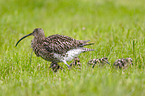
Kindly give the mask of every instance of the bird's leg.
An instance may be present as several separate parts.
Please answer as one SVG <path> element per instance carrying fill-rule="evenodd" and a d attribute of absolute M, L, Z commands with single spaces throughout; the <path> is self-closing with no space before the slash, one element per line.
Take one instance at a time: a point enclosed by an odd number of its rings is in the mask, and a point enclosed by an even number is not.
<path fill-rule="evenodd" d="M 66 64 L 68 67 L 69 69 L 70 67 L 65 60 L 61 61 Z"/>
<path fill-rule="evenodd" d="M 30 65 L 31 63 L 33 52 L 33 50 L 32 50 L 30 58 Z"/>
<path fill-rule="evenodd" d="M 70 65 L 70 66 L 74 66 L 75 65 L 75 61 L 73 61 Z"/>

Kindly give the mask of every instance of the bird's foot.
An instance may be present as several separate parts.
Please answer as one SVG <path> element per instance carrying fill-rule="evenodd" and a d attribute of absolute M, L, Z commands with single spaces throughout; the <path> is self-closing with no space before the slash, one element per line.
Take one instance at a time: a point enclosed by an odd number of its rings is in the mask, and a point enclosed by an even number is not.
<path fill-rule="evenodd" d="M 71 67 L 67 64 L 66 64 L 69 70 Z"/>
<path fill-rule="evenodd" d="M 66 64 L 68 68 L 69 70 L 70 68 L 70 67 L 65 60 L 61 61 Z"/>

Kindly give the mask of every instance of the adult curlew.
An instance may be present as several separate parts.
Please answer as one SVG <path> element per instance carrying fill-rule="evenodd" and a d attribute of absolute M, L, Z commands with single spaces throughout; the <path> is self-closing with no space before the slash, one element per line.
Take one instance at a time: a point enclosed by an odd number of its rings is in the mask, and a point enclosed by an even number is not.
<path fill-rule="evenodd" d="M 20 41 L 29 36 L 33 35 L 34 37 L 34 38 L 31 42 L 31 46 L 36 55 L 36 56 L 40 57 L 39 56 L 48 61 L 52 62 L 52 64 L 57 64 L 58 62 L 62 62 L 66 64 L 69 68 L 70 67 L 67 63 L 67 61 L 70 61 L 75 58 L 78 57 L 79 54 L 85 52 L 90 51 L 94 51 L 94 49 L 85 48 L 83 47 L 87 45 L 91 45 L 94 43 L 86 43 L 91 40 L 84 41 L 82 40 L 76 40 L 70 37 L 56 34 L 57 35 L 52 35 L 48 37 L 45 37 L 43 29 L 39 28 L 37 28 L 33 30 L 33 32 L 27 35 L 26 35 L 19 40 L 16 44 L 15 46 L 17 46 Z"/>

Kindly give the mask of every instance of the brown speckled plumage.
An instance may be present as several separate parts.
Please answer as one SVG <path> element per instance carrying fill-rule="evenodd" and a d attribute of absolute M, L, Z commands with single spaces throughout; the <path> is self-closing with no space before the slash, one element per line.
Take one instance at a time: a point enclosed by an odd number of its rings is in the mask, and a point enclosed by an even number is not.
<path fill-rule="evenodd" d="M 124 59 L 126 58 L 120 58 L 122 59 L 117 59 L 114 63 L 113 65 L 117 68 L 123 69 L 121 68 L 125 69 L 128 68 L 128 67 L 133 65 L 133 63 L 131 62 L 133 62 L 132 58 L 128 58 Z"/>
<path fill-rule="evenodd" d="M 33 49 L 35 53 L 38 57 L 40 56 L 44 59 L 48 61 L 51 61 L 60 62 L 59 60 L 53 57 L 54 53 L 59 53 L 57 54 L 65 55 L 67 51 L 72 50 L 70 49 L 74 49 L 78 47 L 82 47 L 86 45 L 90 45 L 86 43 L 88 42 L 87 41 L 77 40 L 74 39 L 66 36 L 55 34 L 57 35 L 52 35 L 41 40 L 41 41 L 40 43 L 39 39 L 35 38 L 32 40 L 32 44 L 31 44 Z"/>
<path fill-rule="evenodd" d="M 91 59 L 87 64 L 92 66 L 93 69 L 97 63 L 98 64 L 102 66 L 106 64 L 111 64 L 108 62 L 108 58 L 104 57 L 100 59 Z"/>
<path fill-rule="evenodd" d="M 48 37 L 45 37 L 43 29 L 39 28 L 35 28 L 33 32 L 21 38 L 16 44 L 17 47 L 17 45 L 20 41 L 28 36 L 33 35 L 34 37 L 34 38 L 31 43 L 31 48 L 32 46 L 33 50 L 38 57 L 39 57 L 39 56 L 48 61 L 54 62 L 56 63 L 61 62 L 63 61 L 68 67 L 70 66 L 66 63 L 67 62 L 63 60 L 61 56 L 66 57 L 67 57 L 68 54 L 65 54 L 69 51 L 73 49 L 81 48 L 79 49 L 82 50 L 81 53 L 84 52 L 89 51 L 93 51 L 93 49 L 84 48 L 84 46 L 88 45 L 92 45 L 94 43 L 86 43 L 90 40 L 85 41 L 81 40 L 76 40 L 70 37 L 56 34 L 57 35 L 52 35 Z M 59 55 L 61 58 L 61 60 L 58 58 L 55 57 Z"/>

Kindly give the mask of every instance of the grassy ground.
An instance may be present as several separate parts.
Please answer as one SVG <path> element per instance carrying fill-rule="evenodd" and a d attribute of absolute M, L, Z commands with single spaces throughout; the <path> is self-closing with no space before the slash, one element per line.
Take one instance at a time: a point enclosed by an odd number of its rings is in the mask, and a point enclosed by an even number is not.
<path fill-rule="evenodd" d="M 145 92 L 145 67 L 144 63 L 145 57 L 144 55 L 145 51 L 145 31 L 144 33 L 145 27 L 145 0 L 21 0 L 0 0 L 0 68 L 0 96 L 39 96 L 37 95 L 45 96 L 49 95 L 50 96 L 60 95 L 61 96 L 72 96 L 76 95 L 83 96 L 97 96 L 95 95 L 104 96 L 144 96 Z M 53 73 L 48 67 L 49 67 L 50 62 L 45 61 L 34 54 L 33 53 L 32 62 L 30 62 L 31 53 L 32 49 L 31 48 L 30 43 L 33 38 L 34 37 L 30 37 L 24 40 L 16 47 L 14 46 L 17 41 L 23 36 L 33 31 L 33 29 L 39 27 L 43 28 L 46 36 L 54 34 L 59 34 L 66 35 L 72 37 L 76 39 L 86 40 L 90 40 L 96 44 L 88 47 L 95 49 L 95 52 L 82 53 L 79 57 L 82 64 L 82 69 L 80 70 L 74 68 L 68 71 L 65 64 L 61 63 L 59 64 L 66 68 L 62 71 L 58 71 L 57 73 Z M 130 56 L 133 60 L 134 66 L 125 70 L 115 70 L 112 66 L 96 67 L 93 69 L 87 66 L 87 61 L 94 58 L 101 58 L 104 57 L 108 57 L 110 63 L 112 64 L 116 59 L 124 57 L 125 58 Z"/>

